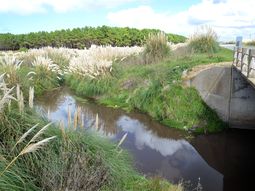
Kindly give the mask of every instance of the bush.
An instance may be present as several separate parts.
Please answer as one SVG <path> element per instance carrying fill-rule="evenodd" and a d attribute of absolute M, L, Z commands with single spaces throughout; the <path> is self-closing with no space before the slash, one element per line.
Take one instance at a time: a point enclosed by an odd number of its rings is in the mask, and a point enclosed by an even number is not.
<path fill-rule="evenodd" d="M 255 46 L 255 40 L 251 40 L 253 41 L 246 42 L 245 45 L 251 46 Z"/>
<path fill-rule="evenodd" d="M 159 32 L 155 34 L 152 33 L 148 35 L 145 46 L 145 51 L 144 51 L 146 58 L 146 63 L 150 63 L 159 61 L 166 57 L 170 52 L 170 48 L 168 45 L 168 37 L 163 32 Z"/>
<path fill-rule="evenodd" d="M 217 41 L 218 37 L 215 31 L 210 27 L 206 26 L 203 26 L 199 28 L 198 29 L 190 38 L 189 42 L 189 46 L 193 52 L 198 53 L 214 53 L 218 51 L 219 49 L 219 45 Z"/>
<path fill-rule="evenodd" d="M 56 47 L 63 47 L 83 49 L 84 47 L 89 48 L 93 44 L 106 46 L 104 45 L 119 46 L 141 46 L 145 41 L 144 37 L 147 37 L 149 33 L 154 33 L 160 31 L 155 29 L 145 29 L 139 30 L 139 29 L 124 27 L 126 28 L 114 27 L 103 26 L 99 27 L 87 27 L 62 30 L 58 30 L 50 32 L 34 32 L 27 34 L 9 34 L 11 33 L 0 34 L 0 50 L 22 50 L 34 48 L 38 48 L 47 46 Z M 186 37 L 179 35 L 168 33 L 168 37 L 171 42 L 175 43 L 184 42 L 186 39 Z"/>

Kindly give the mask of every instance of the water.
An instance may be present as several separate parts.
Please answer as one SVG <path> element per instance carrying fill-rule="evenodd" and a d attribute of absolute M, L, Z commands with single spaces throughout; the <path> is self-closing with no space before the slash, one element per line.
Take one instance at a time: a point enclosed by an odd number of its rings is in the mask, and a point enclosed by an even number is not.
<path fill-rule="evenodd" d="M 121 146 L 131 152 L 134 158 L 135 167 L 142 173 L 148 176 L 161 176 L 175 183 L 183 181 L 187 184 L 188 190 L 194 189 L 198 184 L 202 184 L 203 190 L 212 191 L 244 190 L 253 183 L 252 176 L 247 173 L 253 173 L 255 166 L 253 163 L 255 156 L 252 146 L 254 142 L 255 131 L 233 130 L 219 134 L 209 135 L 202 135 L 192 139 L 187 139 L 190 135 L 181 131 L 163 126 L 146 115 L 139 113 L 127 113 L 119 109 L 108 108 L 91 102 L 83 103 L 75 100 L 73 94 L 66 89 L 61 89 L 47 94 L 37 102 L 37 108 L 47 115 L 53 121 L 57 122 L 62 121 L 66 124 L 68 123 L 68 106 L 73 116 L 77 106 L 81 107 L 83 117 L 79 117 L 84 121 L 84 129 L 94 130 L 103 136 L 107 136 L 110 139 L 116 142 L 121 139 L 127 132 L 127 138 Z M 97 114 L 99 119 L 98 129 L 95 129 L 95 122 Z"/>

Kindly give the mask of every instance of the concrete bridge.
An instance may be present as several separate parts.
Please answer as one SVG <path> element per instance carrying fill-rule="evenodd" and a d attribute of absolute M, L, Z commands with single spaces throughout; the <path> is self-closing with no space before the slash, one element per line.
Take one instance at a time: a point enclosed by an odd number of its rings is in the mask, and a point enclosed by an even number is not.
<path fill-rule="evenodd" d="M 202 98 L 207 104 L 209 106 L 216 111 L 220 118 L 224 121 L 229 123 L 230 127 L 234 128 L 255 129 L 255 51 L 250 49 L 244 49 L 246 48 L 239 49 L 235 48 L 233 52 L 233 62 L 220 64 L 213 64 L 197 70 L 197 71 L 186 80 L 186 85 L 195 87 L 199 92 Z"/>

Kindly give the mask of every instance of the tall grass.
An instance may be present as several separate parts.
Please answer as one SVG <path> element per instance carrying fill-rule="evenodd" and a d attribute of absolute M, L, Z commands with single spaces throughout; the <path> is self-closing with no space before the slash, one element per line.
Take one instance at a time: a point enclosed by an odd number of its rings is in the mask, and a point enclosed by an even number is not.
<path fill-rule="evenodd" d="M 36 142 L 38 138 L 46 129 L 50 124 L 46 125 L 38 131 L 22 149 L 6 166 L 3 171 L 0 172 L 0 177 L 4 175 L 11 166 L 23 155 L 34 152 L 46 145 L 49 141 L 55 138 L 57 136 L 51 136 L 53 137 L 46 138 L 40 141 Z M 38 124 L 29 129 L 28 131 L 23 134 L 15 144 L 12 150 L 19 144 L 23 142 L 26 138 L 38 125 Z"/>
<path fill-rule="evenodd" d="M 0 57 L 0 71 L 1 73 L 5 73 L 5 79 L 9 86 L 15 86 L 19 81 L 18 70 L 19 70 L 22 63 L 23 62 L 19 60 L 13 55 L 9 55 L 5 53 L 4 56 Z"/>
<path fill-rule="evenodd" d="M 114 70 L 114 72 L 118 71 L 115 81 L 109 92 L 104 94 L 99 98 L 99 102 L 112 107 L 121 107 L 128 110 L 133 110 L 137 109 L 152 116 L 155 119 L 168 126 L 186 130 L 191 129 L 197 132 L 213 132 L 220 131 L 227 126 L 218 118 L 217 114 L 208 107 L 203 101 L 195 89 L 182 87 L 182 73 L 190 69 L 195 66 L 214 62 L 231 61 L 232 59 L 232 51 L 225 49 L 220 49 L 220 52 L 208 56 L 208 54 L 199 54 L 181 55 L 177 57 L 174 54 L 170 56 L 168 61 L 164 61 L 157 64 L 142 65 L 138 64 L 126 65 L 120 64 L 117 70 Z"/>
<path fill-rule="evenodd" d="M 115 82 L 114 77 L 108 76 L 103 77 L 95 79 L 93 77 L 92 79 L 88 77 L 77 78 L 77 76 L 75 75 L 70 75 L 66 76 L 66 82 L 71 88 L 71 89 L 75 90 L 76 94 L 80 96 L 90 97 L 94 97 L 99 96 L 103 94 L 108 93 Z"/>
<path fill-rule="evenodd" d="M 146 40 L 144 52 L 146 61 L 146 63 L 155 63 L 161 60 L 169 55 L 170 51 L 170 47 L 168 44 L 168 38 L 165 33 L 161 32 L 157 32 L 159 33 L 153 33 L 149 34 Z"/>
<path fill-rule="evenodd" d="M 191 49 L 193 51 L 196 53 L 210 53 L 208 54 L 216 53 L 218 50 L 219 52 L 219 45 L 217 41 L 218 39 L 218 37 L 216 33 L 211 27 L 207 26 L 200 26 L 190 38 L 188 44 L 188 45 Z"/>
<path fill-rule="evenodd" d="M 39 56 L 35 58 L 35 60 L 31 63 L 32 67 L 30 68 L 30 72 L 28 72 L 27 77 L 29 80 L 28 84 L 25 85 L 28 86 L 34 86 L 34 91 L 36 95 L 39 95 L 46 90 L 49 90 L 59 86 L 63 80 L 63 72 L 58 65 L 53 63 L 53 62 L 50 58 L 41 56 Z"/>
<path fill-rule="evenodd" d="M 9 104 L 12 99 L 16 100 L 15 99 L 12 95 L 13 92 L 12 92 L 14 88 L 11 88 L 9 89 L 6 84 L 4 80 L 4 75 L 6 74 L 2 74 L 1 76 L 0 74 L 0 115 L 1 113 L 4 109 L 7 104 Z"/>
<path fill-rule="evenodd" d="M 120 152 L 120 149 L 115 144 L 111 143 L 103 137 L 99 137 L 91 132 L 74 131 L 70 129 L 60 129 L 56 127 L 50 126 L 42 133 L 37 133 L 33 136 L 29 136 L 37 126 L 31 128 L 30 123 L 39 122 L 46 125 L 46 121 L 43 121 L 33 114 L 28 109 L 22 116 L 13 109 L 9 112 L 6 111 L 0 125 L 1 132 L 6 132 L 0 134 L 0 138 L 5 147 L 0 146 L 0 156 L 5 158 L 5 162 L 0 160 L 0 170 L 3 171 L 7 164 L 11 162 L 20 153 L 20 149 L 29 151 L 32 146 L 28 146 L 33 141 L 37 139 L 39 134 L 43 140 L 48 140 L 47 137 L 57 136 L 46 147 L 34 153 L 25 155 L 18 157 L 12 165 L 0 177 L 0 190 L 7 188 L 20 187 L 14 190 L 87 190 L 136 190 L 147 191 L 170 190 L 176 188 L 165 181 L 158 180 L 160 183 L 158 185 L 143 177 L 133 170 L 129 155 L 124 151 Z M 16 172 L 19 177 L 14 176 Z M 124 141 L 125 136 L 120 143 Z M 40 141 L 33 144 L 40 143 Z"/>
<path fill-rule="evenodd" d="M 92 133 L 86 132 L 85 133 L 78 129 L 72 128 L 64 129 L 63 124 L 59 127 L 53 126 L 37 116 L 34 111 L 24 106 L 22 113 L 17 112 L 16 104 L 11 104 L 11 109 L 4 109 L 11 98 L 12 89 L 8 89 L 4 84 L 3 75 L 1 75 L 0 92 L 2 107 L 0 115 L 0 138 L 1 142 L 0 147 L 0 190 L 61 190 L 131 190 L 154 191 L 162 190 L 175 189 L 175 187 L 163 180 L 159 180 L 160 184 L 154 184 L 152 181 L 141 176 L 133 169 L 128 153 L 119 148 L 127 135 L 123 136 L 118 145 L 111 143 L 107 140 Z M 79 109 L 77 109 L 76 121 L 74 127 L 79 123 L 80 119 Z M 21 99 L 21 91 L 19 85 L 16 88 L 19 99 Z M 39 123 L 45 126 L 36 132 L 35 130 L 39 127 Z M 98 127 L 98 116 L 95 123 Z M 50 141 L 52 143 L 44 147 Z M 32 124 L 37 124 L 35 125 L 31 128 Z"/>

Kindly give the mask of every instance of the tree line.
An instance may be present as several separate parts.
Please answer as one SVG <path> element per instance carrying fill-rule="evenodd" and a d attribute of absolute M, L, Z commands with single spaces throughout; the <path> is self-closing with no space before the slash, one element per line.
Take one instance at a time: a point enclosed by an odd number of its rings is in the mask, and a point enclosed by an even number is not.
<path fill-rule="evenodd" d="M 159 32 L 159 30 L 153 29 L 143 29 L 141 30 L 133 28 L 125 27 L 126 28 L 114 27 L 102 26 L 100 27 L 87 27 L 70 29 L 62 30 L 58 30 L 50 32 L 33 32 L 26 34 L 14 34 L 8 33 L 0 34 L 0 50 L 18 50 L 24 48 L 38 48 L 46 46 L 76 48 L 81 49 L 90 47 L 92 44 L 99 45 L 126 46 L 135 46 L 133 45 L 141 46 L 144 42 L 149 33 L 154 33 Z M 167 33 L 168 38 L 169 42 L 178 43 L 186 41 L 186 37 L 180 35 Z"/>

